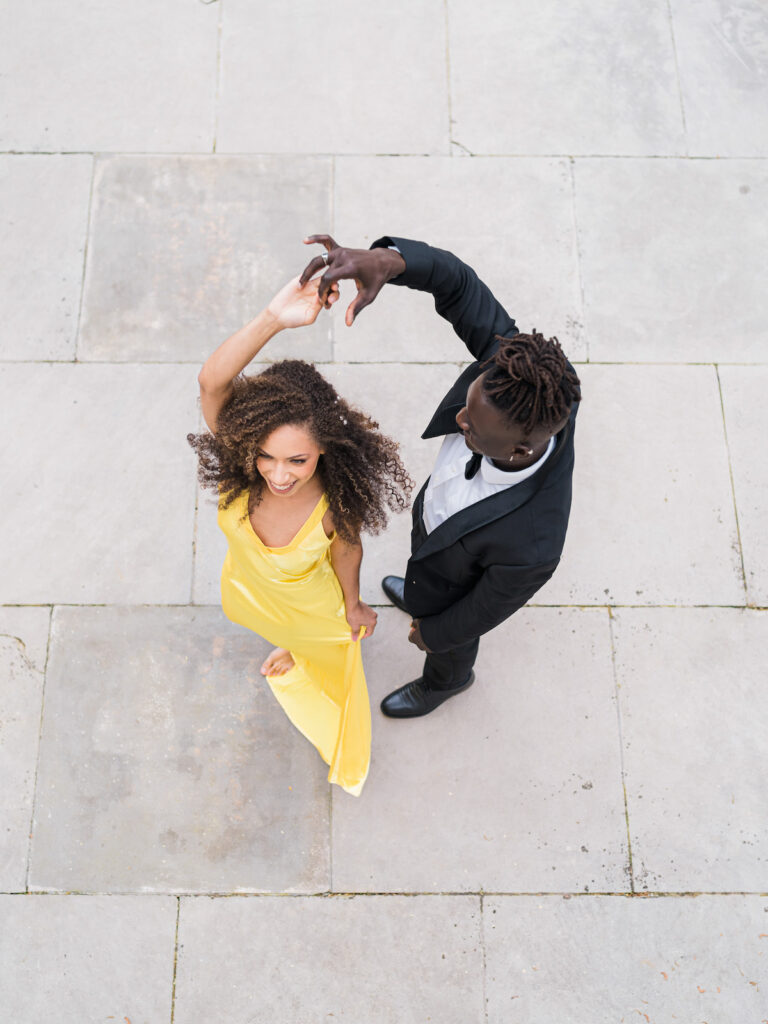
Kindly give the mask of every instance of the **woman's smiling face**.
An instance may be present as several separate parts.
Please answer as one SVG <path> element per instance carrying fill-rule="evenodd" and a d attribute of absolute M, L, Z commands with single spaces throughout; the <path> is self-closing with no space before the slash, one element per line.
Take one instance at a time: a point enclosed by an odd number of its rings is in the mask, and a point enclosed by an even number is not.
<path fill-rule="evenodd" d="M 288 424 L 276 429 L 267 437 L 259 448 L 256 464 L 258 471 L 265 480 L 270 491 L 277 496 L 286 497 L 294 494 L 314 476 L 322 450 L 304 425 Z"/>

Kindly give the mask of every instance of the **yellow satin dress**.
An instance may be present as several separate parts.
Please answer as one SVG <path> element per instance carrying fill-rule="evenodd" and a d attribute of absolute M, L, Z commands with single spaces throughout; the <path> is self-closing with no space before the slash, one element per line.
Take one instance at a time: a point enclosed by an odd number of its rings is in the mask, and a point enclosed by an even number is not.
<path fill-rule="evenodd" d="M 227 618 L 256 632 L 272 644 L 289 650 L 296 664 L 285 675 L 266 677 L 271 689 L 294 725 L 312 742 L 330 768 L 328 779 L 353 795 L 359 795 L 368 774 L 371 740 L 371 715 L 359 641 L 353 642 L 346 618 L 342 590 L 329 558 L 332 538 L 327 537 L 321 521 L 329 505 L 325 494 L 289 545 L 278 548 L 266 547 L 254 531 L 248 516 L 248 491 L 244 491 L 226 510 L 219 510 L 218 523 L 229 543 L 221 578 L 222 606 Z"/>

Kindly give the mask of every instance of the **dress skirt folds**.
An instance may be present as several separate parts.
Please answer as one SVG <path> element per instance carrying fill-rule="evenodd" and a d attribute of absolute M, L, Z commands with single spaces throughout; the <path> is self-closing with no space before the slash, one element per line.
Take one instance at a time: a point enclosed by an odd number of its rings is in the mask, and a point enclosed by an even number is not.
<path fill-rule="evenodd" d="M 332 539 L 327 537 L 321 521 L 329 505 L 325 494 L 289 545 L 278 548 L 266 547 L 255 533 L 248 517 L 248 491 L 244 491 L 226 510 L 219 510 L 218 523 L 230 543 L 221 576 L 222 606 L 227 618 L 254 631 L 272 644 L 289 650 L 296 665 L 284 675 L 267 677 L 271 689 L 294 725 L 313 743 L 330 768 L 328 779 L 353 795 L 360 794 L 369 769 L 371 737 L 370 709 L 359 641 L 352 642 L 341 588 L 329 558 Z"/>

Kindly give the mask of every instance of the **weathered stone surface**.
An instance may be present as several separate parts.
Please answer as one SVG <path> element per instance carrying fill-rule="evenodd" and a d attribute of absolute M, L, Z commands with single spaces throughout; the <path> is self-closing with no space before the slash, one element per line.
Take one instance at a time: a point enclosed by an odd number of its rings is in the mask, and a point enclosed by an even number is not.
<path fill-rule="evenodd" d="M 571 359 L 585 359 L 587 350 L 583 333 L 573 213 L 571 169 L 567 160 L 546 160 L 347 157 L 336 160 L 335 239 L 342 245 L 365 248 L 385 233 L 421 240 L 450 251 L 472 266 L 512 316 L 522 332 L 537 328 L 548 336 L 557 335 Z M 386 288 L 373 306 L 364 311 L 350 330 L 343 323 L 344 300 L 334 318 L 336 360 L 425 362 L 473 358 L 446 322 L 436 315 L 430 295 L 395 286 Z M 348 293 L 348 302 L 355 295 L 353 286 Z"/>
<path fill-rule="evenodd" d="M 768 104 L 768 15 L 762 0 L 683 0 L 674 0 L 671 4 L 689 151 L 691 155 L 746 156 L 768 156 L 768 119 L 765 114 Z"/>
<path fill-rule="evenodd" d="M 768 606 L 768 543 L 765 532 L 765 510 L 768 505 L 768 466 L 755 440 L 762 436 L 763 426 L 762 414 L 768 382 L 768 368 L 761 366 L 748 367 L 722 366 L 718 370 L 722 390 L 730 460 L 733 476 L 740 535 L 749 603 L 763 607 Z"/>
<path fill-rule="evenodd" d="M 448 5 L 451 66 L 452 142 L 473 153 L 524 154 L 683 154 L 685 145 L 668 8 L 662 0 L 652 0 L 640 8 L 614 0 L 594 4 L 583 0 L 568 5 L 552 0 L 533 5 L 523 0 L 485 6 L 480 16 L 474 0 L 450 0 Z"/>
<path fill-rule="evenodd" d="M 0 433 L 18 440 L 5 451 L 0 503 L 3 530 L 0 536 L 0 601 L 6 603 L 177 602 L 190 600 L 195 467 L 184 436 L 197 423 L 195 371 L 192 367 L 107 366 L 7 364 L 0 366 Z"/>
<path fill-rule="evenodd" d="M 761 891 L 765 889 L 768 823 L 766 819 L 763 756 L 768 699 L 764 683 L 764 657 L 768 642 L 768 614 L 744 609 L 620 609 L 615 615 L 616 668 L 620 697 L 629 819 L 636 886 L 641 889 L 668 891 Z"/>
<path fill-rule="evenodd" d="M 50 0 L 38 0 L 35 4 L 20 6 L 4 17 L 0 62 L 4 68 L 5 91 L 0 118 L 0 145 L 4 149 L 43 151 L 115 150 L 152 152 L 209 151 L 214 139 L 214 102 L 216 82 L 218 7 L 180 0 L 167 0 L 161 5 L 145 0 L 124 4 L 87 0 L 73 7 Z"/>
<path fill-rule="evenodd" d="M 36 1024 L 52 1018 L 70 1024 L 101 1024 L 106 1021 L 163 1022 L 171 1019 L 177 901 L 168 897 L 141 897 L 18 895 L 0 897 L 0 1002 L 5 1020 L 14 1024 Z"/>
<path fill-rule="evenodd" d="M 354 802 L 333 797 L 333 887 L 335 891 L 603 891 L 628 889 L 625 818 L 607 612 L 539 609 L 522 611 L 482 639 L 475 686 L 422 719 L 388 720 L 374 710 L 373 763 L 363 799 Z M 381 609 L 376 634 L 365 644 L 365 665 L 373 707 L 392 689 L 419 675 L 424 656 L 407 641 L 408 617 L 395 609 Z"/>
<path fill-rule="evenodd" d="M 90 608 L 55 610 L 46 692 L 30 878 L 31 888 L 122 892 L 237 891 L 314 891 L 328 888 L 328 771 L 313 748 L 287 720 L 258 671 L 269 646 L 244 629 L 229 624 L 218 609 Z"/>
<path fill-rule="evenodd" d="M 301 240 L 316 224 L 327 225 L 330 219 L 331 160 L 322 158 L 252 157 L 112 157 L 98 161 L 94 187 L 91 240 L 87 265 L 79 355 L 82 359 L 203 362 L 225 338 L 258 314 L 278 289 L 303 268 L 307 251 Z M 330 319 L 323 313 L 313 327 L 283 332 L 260 353 L 261 361 L 296 356 L 318 361 L 330 359 Z"/>
<path fill-rule="evenodd" d="M 336 0 L 332 15 L 310 0 L 290 0 L 282 5 L 260 4 L 257 14 L 249 0 L 227 0 L 222 13 L 222 63 L 217 140 L 218 152 L 447 153 L 449 116 L 446 71 L 445 11 L 442 0 L 423 0 L 417 6 L 407 0 L 391 0 L 386 4 L 362 5 L 351 0 Z"/>
<path fill-rule="evenodd" d="M 768 167 L 757 161 L 633 160 L 579 160 L 575 162 L 576 206 L 585 302 L 585 320 L 591 359 L 626 362 L 768 362 L 768 344 L 765 333 L 765 292 L 762 265 L 768 238 L 763 212 L 768 201 Z"/>
<path fill-rule="evenodd" d="M 3 155 L 0 159 L 0 195 L 2 199 L 2 230 L 0 234 L 0 265 L 4 266 L 0 284 L 0 357 L 7 360 L 68 359 L 74 355 L 83 271 L 83 254 L 86 240 L 92 161 L 90 156 L 49 156 Z"/>
<path fill-rule="evenodd" d="M 481 1024 L 484 1020 L 479 902 L 477 897 L 363 896 L 349 897 L 262 897 L 229 899 L 191 898 L 182 901 L 179 928 L 179 952 L 174 1020 L 179 1024 L 196 1024 L 203 1020 L 216 1020 L 225 1006 L 228 1021 L 246 1024 L 273 1024 L 277 1021 L 306 1022 L 329 1019 L 357 1024 L 390 1024 L 407 1021 L 438 1021 L 442 1024 Z"/>
<path fill-rule="evenodd" d="M 575 440 L 576 460 L 571 521 L 563 559 L 552 580 L 535 596 L 535 603 L 577 604 L 743 604 L 745 598 L 717 376 L 714 367 L 674 366 L 583 366 L 577 367 L 583 384 L 583 405 L 578 417 Z"/>
<path fill-rule="evenodd" d="M 36 770 L 50 610 L 46 608 L 0 608 L 0 780 L 0 891 L 23 891 L 25 887 L 34 784 Z"/>
<path fill-rule="evenodd" d="M 705 1021 L 709 1024 L 731 1024 L 735 1021 L 761 1021 L 765 1015 L 764 992 L 767 900 L 757 896 L 699 896 L 695 898 L 665 897 L 650 899 L 604 896 L 564 898 L 551 896 L 493 897 L 485 897 L 483 926 L 486 945 L 488 1024 L 580 1024 L 584 1021 L 599 1024 L 644 1020 L 668 1024 L 678 1021 Z"/>

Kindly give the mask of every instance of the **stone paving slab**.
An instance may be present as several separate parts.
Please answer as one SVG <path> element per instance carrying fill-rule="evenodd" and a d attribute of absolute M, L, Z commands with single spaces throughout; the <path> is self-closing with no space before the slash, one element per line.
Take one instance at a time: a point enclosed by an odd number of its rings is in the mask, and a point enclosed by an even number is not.
<path fill-rule="evenodd" d="M 471 265 L 515 319 L 521 332 L 535 327 L 549 336 L 556 334 L 572 361 L 586 358 L 587 348 L 582 328 L 581 293 L 577 261 L 571 168 L 568 160 L 483 158 L 463 160 L 440 157 L 422 158 L 342 157 L 336 159 L 335 190 L 335 238 L 340 244 L 365 248 L 384 233 L 414 238 L 451 251 Z M 341 317 L 334 318 L 336 359 L 417 362 L 468 358 L 468 352 L 447 323 L 436 316 L 431 296 L 394 287 L 386 289 L 373 307 L 364 311 L 351 330 L 345 327 Z"/>
<path fill-rule="evenodd" d="M 137 0 L 130 4 L 87 0 L 73 7 L 53 0 L 38 0 L 33 4 L 17 7 L 5 15 L 0 60 L 5 76 L 5 96 L 0 115 L 0 148 L 39 151 L 108 150 L 165 152 L 210 150 L 214 135 L 214 101 L 216 88 L 218 7 L 180 0 L 165 0 L 161 6 L 150 0 Z"/>
<path fill-rule="evenodd" d="M 483 918 L 487 966 L 487 1024 L 628 1024 L 639 1021 L 665 1024 L 700 1021 L 709 1024 L 733 1024 L 737 1021 L 760 1023 L 765 1017 L 765 982 L 768 953 L 768 902 L 764 897 L 734 896 L 665 897 L 648 899 L 613 896 L 576 897 L 532 896 L 524 897 L 485 897 Z"/>
<path fill-rule="evenodd" d="M 2 230 L 0 234 L 0 265 L 4 266 L 0 286 L 0 306 L 3 312 L 0 334 L 0 357 L 5 360 L 68 359 L 74 355 L 83 271 L 83 259 L 87 230 L 88 210 L 93 161 L 90 156 L 40 156 L 4 155 L 0 158 L 0 193 L 2 205 Z"/>
<path fill-rule="evenodd" d="M 577 366 L 583 385 L 583 405 L 577 421 L 573 508 L 563 559 L 552 580 L 536 595 L 535 603 L 576 604 L 744 604 L 745 596 L 717 377 L 714 367 L 696 366 Z"/>
<path fill-rule="evenodd" d="M 53 1020 L 66 1024 L 104 1024 L 111 1021 L 144 1024 L 171 1021 L 177 900 L 167 897 L 0 896 L 0 1003 L 5 1021 L 15 1024 L 33 1024 Z"/>
<path fill-rule="evenodd" d="M 383 431 L 400 442 L 402 459 L 416 484 L 415 494 L 430 472 L 440 444 L 439 439 L 422 440 L 420 436 L 433 411 L 460 371 L 459 365 L 335 365 L 321 366 L 323 373 L 345 398 L 374 417 Z M 410 548 L 411 515 L 409 511 L 392 514 L 389 525 L 381 535 L 363 537 L 364 555 L 361 573 L 361 592 L 365 600 L 376 604 L 389 603 L 379 586 L 382 576 L 392 572 L 401 573 L 404 569 Z M 198 498 L 194 598 L 198 604 L 216 604 L 220 602 L 220 573 L 226 550 L 226 541 L 216 522 L 217 512 L 215 497 L 208 492 L 201 492 Z"/>
<path fill-rule="evenodd" d="M 444 0 L 424 0 L 416 6 L 407 0 L 389 0 L 388 4 L 362 5 L 351 0 L 336 0 L 332 17 L 312 0 L 287 0 L 283 4 L 260 4 L 256 17 L 250 0 L 227 0 L 223 8 L 221 76 L 216 150 L 220 152 L 445 153 L 448 149 L 448 102 Z"/>
<path fill-rule="evenodd" d="M 765 853 L 768 838 L 768 823 L 765 812 L 765 724 L 768 708 L 765 686 L 765 653 L 768 648 L 768 618 L 763 612 L 723 609 L 620 609 L 615 613 L 614 634 L 621 710 L 627 797 L 635 880 L 639 889 L 668 891 L 765 891 L 768 886 L 768 864 Z"/>
<path fill-rule="evenodd" d="M 363 799 L 350 802 L 333 793 L 333 887 L 335 891 L 608 891 L 629 889 L 619 742 L 607 612 L 601 610 L 525 609 L 481 640 L 476 686 L 427 717 L 414 720 L 389 720 L 375 710 L 372 766 Z M 373 708 L 390 690 L 420 674 L 423 657 L 407 640 L 408 617 L 394 609 L 381 609 L 378 628 L 365 650 L 365 664 Z"/>
<path fill-rule="evenodd" d="M 159 608 L 56 608 L 54 614 L 33 837 L 30 882 L 31 889 L 126 892 L 241 891 L 314 891 L 328 889 L 329 863 L 327 769 L 309 743 L 291 726 L 258 671 L 269 646 L 252 634 L 227 622 L 219 609 Z"/>
<path fill-rule="evenodd" d="M 683 154 L 685 145 L 668 5 L 662 0 L 653 0 L 638 7 L 614 0 L 582 1 L 566 4 L 553 0 L 534 5 L 522 0 L 481 6 L 471 0 L 448 0 L 453 131 L 451 139 L 472 153 L 526 154 Z"/>
<path fill-rule="evenodd" d="M 0 540 L 0 603 L 188 602 L 191 583 L 191 544 L 194 510 L 194 462 L 184 436 L 197 423 L 195 370 L 191 367 L 93 366 L 66 364 L 6 364 L 0 367 L 0 428 L 5 436 L 19 439 L 6 453 L 0 503 L 3 530 Z"/>
<path fill-rule="evenodd" d="M 585 304 L 585 318 L 592 360 L 655 362 L 768 362 L 768 343 L 765 332 L 765 293 L 761 259 L 768 246 L 768 233 L 764 213 L 768 195 L 768 166 L 759 161 L 661 160 L 579 160 L 575 162 L 576 204 Z"/>
<path fill-rule="evenodd" d="M 762 413 L 768 381 L 768 367 L 749 367 L 723 366 L 718 369 L 722 391 L 731 465 L 733 476 L 749 603 L 764 607 L 768 605 L 768 543 L 765 536 L 765 510 L 768 505 L 768 467 L 755 440 L 763 435 Z"/>
<path fill-rule="evenodd" d="M 182 901 L 179 925 L 179 945 L 174 1024 L 193 1024 L 220 1019 L 224 1007 L 228 1024 L 312 1024 L 320 1020 L 373 1024 L 396 1024 L 434 1021 L 443 1024 L 480 1024 L 484 1021 L 479 898 L 473 897 L 374 896 L 370 897 L 264 897 L 227 899 L 189 898 Z"/>
<path fill-rule="evenodd" d="M 671 4 L 689 151 L 692 155 L 745 156 L 768 156 L 768 118 L 764 115 L 768 104 L 768 17 L 764 3 L 754 0 L 673 0 Z"/>
<path fill-rule="evenodd" d="M 277 157 L 137 157 L 115 156 L 97 161 L 91 227 L 78 355 L 81 359 L 124 361 L 202 361 L 227 337 L 263 309 L 274 293 L 304 267 L 307 252 L 301 241 L 314 225 L 328 225 L 331 217 L 331 161 L 325 158 Z M 323 362 L 331 358 L 330 320 L 325 316 L 309 329 L 281 333 L 260 356 L 263 361 L 294 356 Z"/>
<path fill-rule="evenodd" d="M 34 784 L 37 758 L 50 613 L 49 608 L 0 608 L 0 780 L 0 891 L 22 891 L 25 887 Z"/>

